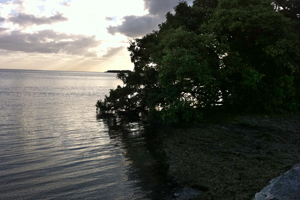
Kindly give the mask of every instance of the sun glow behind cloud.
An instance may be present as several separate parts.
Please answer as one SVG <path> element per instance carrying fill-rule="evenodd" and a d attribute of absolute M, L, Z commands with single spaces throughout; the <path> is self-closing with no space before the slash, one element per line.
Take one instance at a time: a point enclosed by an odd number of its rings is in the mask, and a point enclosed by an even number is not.
<path fill-rule="evenodd" d="M 153 30 L 158 28 L 158 24 L 164 21 L 166 12 L 172 10 L 174 6 L 178 3 L 178 0 L 164 0 L 163 5 L 161 0 L 111 0 L 107 1 L 99 0 L 16 0 L 0 0 L 0 68 L 31 69 L 58 70 L 85 71 L 105 71 L 111 69 L 132 69 L 132 65 L 127 48 L 131 39 L 136 37 L 140 37 Z"/>

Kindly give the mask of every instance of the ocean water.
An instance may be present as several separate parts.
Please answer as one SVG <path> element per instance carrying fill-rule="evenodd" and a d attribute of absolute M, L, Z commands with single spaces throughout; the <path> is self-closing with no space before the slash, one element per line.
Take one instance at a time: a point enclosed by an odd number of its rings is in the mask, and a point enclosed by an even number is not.
<path fill-rule="evenodd" d="M 96 118 L 95 102 L 109 93 L 109 90 L 123 83 L 116 79 L 116 74 L 83 72 L 38 71 L 28 70 L 8 70 L 0 69 L 0 199 L 99 199 L 103 200 L 156 199 L 167 199 L 172 189 L 168 184 L 166 176 L 159 168 L 159 161 L 151 151 L 144 126 L 138 123 L 129 124 L 127 130 L 115 129 L 109 126 L 102 120 Z"/>

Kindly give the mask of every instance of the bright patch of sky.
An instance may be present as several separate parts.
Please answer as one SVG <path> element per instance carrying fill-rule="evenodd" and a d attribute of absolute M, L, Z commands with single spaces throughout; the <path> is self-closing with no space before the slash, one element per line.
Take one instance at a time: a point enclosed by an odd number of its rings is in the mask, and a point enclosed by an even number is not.
<path fill-rule="evenodd" d="M 0 68 L 23 69 L 67 70 L 76 71 L 105 71 L 111 69 L 133 69 L 127 49 L 130 40 L 137 37 L 140 37 L 158 28 L 158 24 L 162 23 L 165 19 L 165 14 L 178 4 L 179 0 L 110 0 L 108 1 L 100 0 L 5 0 L 0 0 Z M 193 0 L 188 0 L 189 4 Z"/>

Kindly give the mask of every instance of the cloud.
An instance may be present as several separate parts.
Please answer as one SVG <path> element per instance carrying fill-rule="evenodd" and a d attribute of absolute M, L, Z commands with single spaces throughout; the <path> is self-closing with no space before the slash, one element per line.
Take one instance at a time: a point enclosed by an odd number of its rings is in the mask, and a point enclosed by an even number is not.
<path fill-rule="evenodd" d="M 143 16 L 134 16 L 130 15 L 132 16 L 127 16 L 123 17 L 124 21 L 121 25 L 117 26 L 111 26 L 107 28 L 108 32 L 113 35 L 118 32 L 123 34 L 129 37 L 137 37 L 145 34 L 150 32 L 155 29 L 157 29 L 159 22 L 161 22 L 159 18 L 150 16 L 149 15 Z"/>
<path fill-rule="evenodd" d="M 40 53 L 52 53 L 65 54 L 87 56 L 97 56 L 96 52 L 91 49 L 96 48 L 101 44 L 101 41 L 96 40 L 95 36 L 87 36 L 71 34 L 61 33 L 57 33 L 52 30 L 44 30 L 36 33 L 24 33 L 20 31 L 14 31 L 9 34 L 4 35 L 0 35 L 0 49 L 4 50 L 13 51 L 17 51 L 29 53 L 35 52 Z"/>
<path fill-rule="evenodd" d="M 111 17 L 105 17 L 105 20 L 110 21 L 111 21 L 115 18 Z"/>
<path fill-rule="evenodd" d="M 51 24 L 57 23 L 60 22 L 68 21 L 69 20 L 61 15 L 63 14 L 58 14 L 51 17 L 37 17 L 33 15 L 21 13 L 18 14 L 18 15 L 8 18 L 8 21 L 14 23 L 14 24 L 18 24 L 22 26 L 33 25 Z"/>
<path fill-rule="evenodd" d="M 68 7 L 69 7 L 71 6 L 70 2 L 65 2 L 60 5 L 62 5 Z"/>
<path fill-rule="evenodd" d="M 7 28 L 4 28 L 0 27 L 0 32 L 3 32 L 10 29 Z"/>
<path fill-rule="evenodd" d="M 125 35 L 129 37 L 139 37 L 151 32 L 152 30 L 156 30 L 158 29 L 158 25 L 164 21 L 165 20 L 165 16 L 168 12 L 173 10 L 173 8 L 180 2 L 177 0 L 144 0 L 144 10 L 148 10 L 149 14 L 142 16 L 134 16 L 132 15 L 123 17 L 123 22 L 121 25 L 115 26 L 109 26 L 107 29 L 110 34 L 120 33 Z M 186 3 L 191 4 L 193 0 L 187 0 Z"/>
<path fill-rule="evenodd" d="M 167 12 L 171 11 L 179 2 L 178 0 L 144 0 L 144 5 L 146 10 L 147 9 L 148 10 L 150 15 L 156 15 L 163 16 L 167 14 Z"/>
<path fill-rule="evenodd" d="M 0 0 L 0 58 L 2 68 L 4 62 L 10 67 L 23 67 L 51 69 L 78 70 L 82 66 L 86 67 L 90 66 L 90 70 L 105 70 L 132 67 L 129 54 L 125 47 L 128 45 L 128 37 L 139 37 L 158 29 L 158 25 L 165 21 L 165 16 L 168 11 L 172 11 L 180 0 L 132 0 L 128 1 L 120 0 L 101 1 L 89 0 L 84 1 L 76 0 L 4 0 L 4 2 Z M 37 63 L 46 63 L 41 66 Z M 189 3 L 193 0 L 187 0 Z"/>

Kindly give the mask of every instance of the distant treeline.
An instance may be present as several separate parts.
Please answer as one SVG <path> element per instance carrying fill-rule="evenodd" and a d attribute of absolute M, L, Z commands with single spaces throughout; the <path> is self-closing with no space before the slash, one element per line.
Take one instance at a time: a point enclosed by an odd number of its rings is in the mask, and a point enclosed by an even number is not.
<path fill-rule="evenodd" d="M 128 73 L 132 71 L 129 70 L 107 70 L 106 73 Z"/>

